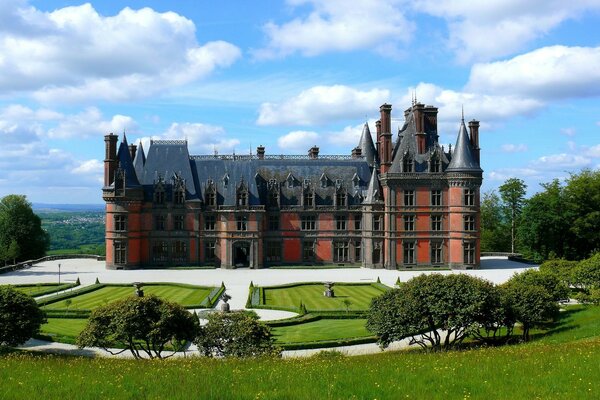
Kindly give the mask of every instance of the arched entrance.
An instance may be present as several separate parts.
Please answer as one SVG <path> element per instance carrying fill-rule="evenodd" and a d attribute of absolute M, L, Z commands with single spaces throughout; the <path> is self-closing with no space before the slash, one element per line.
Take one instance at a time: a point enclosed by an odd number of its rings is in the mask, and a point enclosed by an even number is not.
<path fill-rule="evenodd" d="M 244 267 L 249 267 L 250 263 L 250 242 L 246 241 L 242 241 L 233 243 L 233 266 L 237 268 Z"/>

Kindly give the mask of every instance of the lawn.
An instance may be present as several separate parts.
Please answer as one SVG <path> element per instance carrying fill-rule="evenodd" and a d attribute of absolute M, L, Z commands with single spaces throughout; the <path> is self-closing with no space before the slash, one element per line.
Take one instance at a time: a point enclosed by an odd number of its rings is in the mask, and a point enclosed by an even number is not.
<path fill-rule="evenodd" d="M 278 327 L 273 327 L 272 331 L 277 342 L 280 343 L 294 343 L 324 341 L 330 341 L 351 338 L 368 337 L 373 335 L 365 328 L 366 319 L 320 319 L 320 320 L 294 325 Z"/>
<path fill-rule="evenodd" d="M 54 283 L 41 283 L 37 284 L 28 284 L 12 285 L 15 289 L 30 296 L 35 297 L 56 292 L 68 289 L 74 287 L 73 283 L 62 284 Z"/>
<path fill-rule="evenodd" d="M 96 290 L 48 304 L 43 306 L 42 309 L 49 310 L 92 310 L 98 307 L 134 294 L 134 290 L 133 286 L 107 285 L 103 285 Z M 189 306 L 198 305 L 209 295 L 214 288 L 209 287 L 191 286 L 184 286 L 164 284 L 143 285 L 144 294 L 148 295 L 152 294 L 170 301 L 178 303 L 185 307 Z M 70 300 L 70 304 L 66 304 Z"/>
<path fill-rule="evenodd" d="M 87 318 L 48 318 L 46 324 L 42 325 L 40 333 L 43 337 L 48 336 L 48 339 L 59 342 L 68 343 L 74 343 L 79 334 L 84 328 L 87 322 Z"/>
<path fill-rule="evenodd" d="M 382 294 L 383 289 L 373 284 L 334 284 L 333 289 L 336 297 L 330 298 L 324 296 L 324 284 L 300 284 L 291 286 L 271 287 L 264 287 L 264 296 L 265 298 L 264 305 L 266 309 L 270 306 L 288 308 L 297 308 L 302 301 L 308 311 L 316 311 L 325 310 L 329 311 L 338 310 L 346 310 L 346 306 L 342 301 L 347 300 L 351 301 L 348 310 L 367 310 L 372 299 Z"/>

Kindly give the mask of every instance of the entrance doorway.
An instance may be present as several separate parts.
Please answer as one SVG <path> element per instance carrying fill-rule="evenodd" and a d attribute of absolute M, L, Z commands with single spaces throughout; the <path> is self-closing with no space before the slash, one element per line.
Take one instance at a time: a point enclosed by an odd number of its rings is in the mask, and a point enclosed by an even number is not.
<path fill-rule="evenodd" d="M 250 253 L 250 242 L 236 242 L 233 246 L 233 263 L 234 267 L 238 268 L 243 267 L 249 267 Z"/>

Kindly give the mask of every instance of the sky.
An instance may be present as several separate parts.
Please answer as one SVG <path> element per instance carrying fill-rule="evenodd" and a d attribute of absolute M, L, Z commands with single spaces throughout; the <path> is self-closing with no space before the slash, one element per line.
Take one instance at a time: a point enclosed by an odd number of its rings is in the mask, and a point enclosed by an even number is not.
<path fill-rule="evenodd" d="M 484 191 L 494 190 L 511 176 L 525 180 L 530 195 L 540 190 L 543 183 L 568 177 L 584 168 L 598 169 L 600 164 L 600 0 L 483 0 L 318 0 L 138 1 L 0 0 L 0 195 L 25 194 L 31 202 L 102 204 L 104 135 L 113 132 L 147 148 L 151 139 L 187 139 L 191 154 L 247 154 L 264 144 L 267 154 L 306 154 L 311 145 L 319 145 L 321 154 L 349 154 L 358 143 L 363 123 L 368 122 L 373 132 L 381 103 L 392 103 L 393 132 L 402 125 L 403 110 L 409 107 L 414 94 L 419 102 L 437 106 L 441 144 L 455 143 L 463 108 L 465 120 L 481 120 L 480 141 Z"/>

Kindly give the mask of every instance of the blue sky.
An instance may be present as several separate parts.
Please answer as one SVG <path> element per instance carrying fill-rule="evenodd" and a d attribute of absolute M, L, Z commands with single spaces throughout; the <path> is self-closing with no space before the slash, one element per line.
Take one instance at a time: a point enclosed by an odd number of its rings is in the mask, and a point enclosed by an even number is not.
<path fill-rule="evenodd" d="M 126 132 L 129 142 L 148 143 L 150 138 L 187 138 L 191 154 L 248 152 L 262 143 L 269 154 L 304 153 L 316 143 L 325 154 L 348 154 L 357 143 L 363 122 L 369 121 L 373 130 L 380 103 L 392 103 L 395 131 L 415 91 L 419 101 L 439 107 L 439 129 L 442 143 L 454 143 L 463 105 L 466 119 L 480 119 L 484 190 L 493 190 L 509 177 L 519 177 L 528 184 L 530 194 L 540 189 L 539 183 L 569 177 L 569 173 L 600 166 L 600 0 L 491 0 L 479 3 L 468 0 L 382 0 L 192 1 L 98 1 L 89 3 L 45 0 L 2 0 L 0 8 L 0 194 L 25 193 L 30 201 L 56 203 L 100 203 L 105 134 Z"/>

